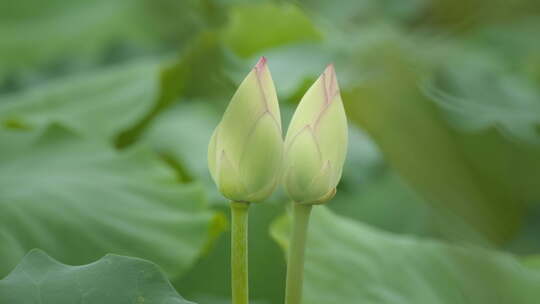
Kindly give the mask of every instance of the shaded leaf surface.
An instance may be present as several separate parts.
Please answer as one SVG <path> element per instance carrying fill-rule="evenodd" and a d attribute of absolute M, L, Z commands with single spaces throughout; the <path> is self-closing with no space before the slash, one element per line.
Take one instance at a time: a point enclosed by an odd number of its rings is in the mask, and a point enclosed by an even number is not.
<path fill-rule="evenodd" d="M 225 44 L 231 48 L 235 53 L 243 57 L 247 57 L 259 51 L 293 42 L 310 41 L 316 41 L 321 39 L 321 35 L 311 20 L 297 7 L 288 3 L 279 4 L 267 3 L 262 4 L 240 5 L 232 8 L 230 18 L 230 22 L 224 30 L 223 37 Z"/>
<path fill-rule="evenodd" d="M 199 185 L 178 185 L 174 172 L 148 151 L 138 146 L 120 153 L 97 141 L 82 139 L 59 127 L 54 126 L 41 133 L 28 133 L 0 132 L 0 172 L 0 238 L 3 244 L 7 244 L 0 253 L 0 275 L 13 268 L 27 251 L 33 248 L 42 248 L 61 260 L 71 264 L 88 263 L 110 252 L 119 254 L 136 256 L 154 261 L 173 277 L 180 274 L 194 261 L 208 241 L 208 235 L 217 233 L 210 228 L 216 216 L 205 207 L 205 200 Z"/>
<path fill-rule="evenodd" d="M 484 237 L 492 241 L 500 242 L 514 234 L 519 226 L 523 209 L 522 204 L 513 200 L 510 193 L 488 175 L 478 173 L 468 160 L 464 152 L 465 148 L 456 141 L 456 135 L 443 118 L 437 105 L 424 95 L 419 86 L 430 71 L 431 61 L 421 58 L 412 47 L 413 40 L 402 40 L 388 35 L 382 37 L 358 54 L 357 58 L 365 68 L 364 75 L 365 79 L 343 94 L 350 120 L 366 130 L 378 145 L 390 165 L 427 201 L 444 210 L 462 218 Z"/>
<path fill-rule="evenodd" d="M 220 117 L 218 112 L 214 110 L 211 106 L 202 102 L 192 102 L 188 103 L 182 103 L 177 105 L 161 115 L 153 124 L 146 133 L 144 139 L 161 153 L 171 155 L 180 162 L 188 167 L 190 176 L 195 176 L 199 179 L 209 179 L 209 175 L 207 165 L 207 146 L 214 127 L 219 121 Z"/>
<path fill-rule="evenodd" d="M 206 191 L 209 195 L 212 202 L 223 202 L 225 198 L 218 192 L 214 183 L 211 179 L 207 166 L 207 157 L 208 143 L 211 135 L 220 118 L 219 113 L 208 103 L 199 101 L 181 103 L 173 107 L 159 116 L 144 135 L 142 141 L 149 144 L 178 170 L 181 177 L 188 180 L 194 179 L 203 183 Z"/>
<path fill-rule="evenodd" d="M 495 54 L 480 50 L 466 49 L 449 56 L 448 60 L 435 74 L 427 91 L 432 98 L 442 107 L 450 123 L 460 129 L 472 132 L 476 132 L 491 128 L 497 128 L 505 137 L 527 143 L 540 144 L 540 133 L 537 128 L 540 124 L 540 105 L 537 101 L 540 97 L 540 90 L 522 73 L 517 73 L 511 70 L 509 64 L 504 62 Z"/>
<path fill-rule="evenodd" d="M 144 60 L 133 63 L 124 64 L 90 73 L 73 77 L 65 78 L 50 82 L 20 93 L 3 96 L 0 105 L 0 122 L 4 127 L 28 129 L 43 127 L 51 123 L 59 123 L 69 127 L 83 134 L 110 139 L 118 132 L 126 128 L 130 127 L 149 111 L 158 95 L 159 87 L 159 66 L 155 61 Z"/>
<path fill-rule="evenodd" d="M 211 57 L 216 66 L 221 66 L 223 60 L 215 35 L 208 33 L 197 37 L 182 54 L 171 60 L 143 59 L 110 67 L 79 75 L 57 79 L 19 93 L 0 95 L 0 127 L 11 129 L 30 129 L 42 127 L 51 123 L 59 123 L 85 135 L 113 140 L 118 147 L 125 147 L 135 142 L 155 117 L 174 103 L 179 98 L 203 92 L 221 92 L 216 87 L 226 90 L 230 85 L 225 77 L 212 66 L 205 70 L 196 68 L 203 61 L 208 62 Z M 207 81 L 207 74 L 216 74 L 211 81 Z"/>
<path fill-rule="evenodd" d="M 471 247 L 450 246 L 439 242 L 408 237 L 402 237 L 376 230 L 365 225 L 336 215 L 324 207 L 314 207 L 306 252 L 304 304 L 337 303 L 349 304 L 358 303 L 396 304 L 407 303 L 445 304 L 476 303 L 525 304 L 537 303 L 540 293 L 537 287 L 540 282 L 540 272 L 525 267 L 512 256 L 492 251 Z M 290 225 L 287 218 L 281 218 L 272 226 L 272 234 L 279 243 L 286 248 L 288 244 L 288 230 Z"/>
<path fill-rule="evenodd" d="M 122 304 L 143 303 L 154 304 L 194 304 L 185 300 L 176 292 L 156 265 L 148 261 L 136 258 L 114 255 L 110 254 L 90 264 L 78 266 L 69 266 L 58 262 L 40 250 L 35 249 L 26 255 L 19 265 L 6 277 L 0 281 L 0 303 L 49 304 L 71 304 L 76 303 L 99 304 Z"/>
<path fill-rule="evenodd" d="M 448 58 L 448 62 L 439 69 L 432 78 L 431 85 L 427 87 L 426 92 L 441 110 L 445 119 L 456 135 L 456 143 L 460 145 L 467 162 L 485 179 L 492 179 L 497 186 L 511 194 L 514 200 L 524 203 L 540 202 L 540 189 L 537 185 L 540 178 L 540 109 L 540 90 L 527 78 L 525 73 L 516 73 L 507 62 L 502 60 L 494 53 L 469 50 L 465 56 L 461 51 Z"/>

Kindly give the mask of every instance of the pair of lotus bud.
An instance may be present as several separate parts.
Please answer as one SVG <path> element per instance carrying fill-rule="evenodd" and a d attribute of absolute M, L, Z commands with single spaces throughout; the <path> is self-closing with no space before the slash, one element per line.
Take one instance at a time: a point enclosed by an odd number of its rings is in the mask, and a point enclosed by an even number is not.
<path fill-rule="evenodd" d="M 282 182 L 290 198 L 297 203 L 308 204 L 324 203 L 334 196 L 336 187 L 341 177 L 347 149 L 347 122 L 333 65 L 329 65 L 323 73 L 303 96 L 292 118 L 284 142 L 282 136 L 280 111 L 275 87 L 265 59 L 263 56 L 239 86 L 210 140 L 208 155 L 209 170 L 222 195 L 233 201 L 248 202 L 262 201 L 270 196 L 278 184 Z"/>

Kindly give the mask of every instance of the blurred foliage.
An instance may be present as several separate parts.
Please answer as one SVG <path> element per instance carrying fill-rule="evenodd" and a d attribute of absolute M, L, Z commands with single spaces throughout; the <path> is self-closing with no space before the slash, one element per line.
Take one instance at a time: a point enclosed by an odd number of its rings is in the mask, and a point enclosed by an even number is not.
<path fill-rule="evenodd" d="M 49 1 L 24 0 L 0 2 L 0 242 L 0 277 L 6 275 L 31 248 L 38 247 L 65 264 L 89 264 L 107 253 L 137 256 L 157 263 L 185 298 L 208 304 L 229 303 L 229 237 L 222 214 L 227 212 L 227 203 L 217 192 L 206 170 L 206 150 L 210 134 L 238 84 L 259 56 L 267 56 L 276 85 L 286 126 L 299 98 L 327 64 L 334 61 L 351 127 L 349 154 L 337 195 L 327 208 L 315 211 L 308 253 L 306 303 L 354 303 L 376 299 L 388 303 L 535 303 L 537 274 L 516 264 L 518 254 L 540 254 L 540 99 L 540 6 L 538 1 L 365 0 L 353 1 L 298 0 L 294 1 L 201 0 Z M 268 234 L 270 223 L 284 212 L 287 200 L 280 190 L 269 202 L 251 209 L 250 236 L 251 296 L 254 304 L 282 302 L 285 266 L 282 252 Z M 274 226 L 283 242 L 285 225 L 283 219 Z M 535 265 L 536 256 L 526 258 L 526 265 Z M 435 240 L 417 240 L 417 235 Z"/>
<path fill-rule="evenodd" d="M 234 52 L 240 56 L 247 57 L 267 48 L 275 47 L 289 43 L 294 43 L 313 40 L 320 40 L 320 34 L 305 14 L 298 7 L 288 4 L 283 4 L 278 6 L 268 3 L 269 4 L 238 6 L 232 9 L 229 23 L 223 33 L 223 37 L 225 44 Z M 278 36 L 274 33 L 280 33 Z"/>
<path fill-rule="evenodd" d="M 356 100 L 348 103 L 349 117 L 368 131 L 378 143 L 389 162 L 414 186 L 425 195 L 426 199 L 449 208 L 462 216 L 490 238 L 506 237 L 505 233 L 511 233 L 519 218 L 519 206 L 505 197 L 505 193 L 474 173 L 467 162 L 463 160 L 461 149 L 454 141 L 451 131 L 441 119 L 436 105 L 424 96 L 418 85 L 424 76 L 423 69 L 409 45 L 401 45 L 398 38 L 374 42 L 369 49 L 360 54 L 359 62 L 371 76 L 360 82 L 346 94 L 345 100 Z M 391 86 L 392 90 L 385 89 Z"/>
<path fill-rule="evenodd" d="M 273 220 L 282 214 L 283 210 L 282 205 L 275 202 L 262 203 L 251 206 L 249 225 L 249 259 L 250 297 L 255 304 L 268 304 L 282 302 L 284 291 L 284 280 L 286 268 L 282 253 L 278 245 L 271 237 L 268 231 L 269 227 Z M 228 231 L 217 241 L 213 252 L 199 260 L 189 272 L 182 278 L 173 282 L 181 294 L 191 300 L 201 303 L 230 303 L 230 275 L 229 271 L 230 253 L 230 234 Z"/>
<path fill-rule="evenodd" d="M 52 72 L 59 70 L 77 70 L 81 66 L 103 63 L 141 54 L 165 51 L 167 45 L 192 37 L 205 23 L 201 13 L 205 8 L 197 1 L 149 0 L 131 0 L 116 2 L 100 0 L 89 3 L 84 1 L 69 1 L 57 0 L 45 2 L 33 0 L 24 0 L 20 1 L 5 1 L 0 4 L 0 60 L 1 64 L 0 77 L 9 77 L 8 72 L 24 76 L 31 71 L 41 69 Z"/>

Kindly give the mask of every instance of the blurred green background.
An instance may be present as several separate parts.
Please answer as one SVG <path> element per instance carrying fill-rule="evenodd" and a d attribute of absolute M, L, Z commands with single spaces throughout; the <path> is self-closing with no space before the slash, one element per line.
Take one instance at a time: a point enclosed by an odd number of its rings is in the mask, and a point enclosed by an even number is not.
<path fill-rule="evenodd" d="M 285 127 L 299 99 L 328 63 L 335 64 L 350 127 L 350 147 L 338 193 L 326 207 L 317 207 L 312 221 L 306 265 L 305 303 L 539 303 L 540 295 L 540 187 L 540 2 L 536 0 L 421 0 L 269 1 L 181 0 L 66 1 L 10 0 L 0 2 L 0 278 L 5 277 L 31 248 L 41 248 L 60 262 L 76 265 L 92 262 L 107 253 L 139 257 L 157 263 L 181 295 L 200 304 L 229 303 L 229 263 L 228 203 L 216 190 L 206 169 L 206 149 L 210 135 L 237 86 L 260 56 L 266 56 L 278 91 Z M 250 292 L 254 304 L 282 303 L 286 261 L 281 247 L 287 240 L 286 197 L 281 190 L 268 201 L 250 209 Z"/>

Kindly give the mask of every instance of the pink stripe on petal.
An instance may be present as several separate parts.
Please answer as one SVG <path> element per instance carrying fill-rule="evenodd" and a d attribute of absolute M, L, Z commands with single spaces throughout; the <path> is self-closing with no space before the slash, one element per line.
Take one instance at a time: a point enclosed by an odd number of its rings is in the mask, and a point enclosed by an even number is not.
<path fill-rule="evenodd" d="M 325 102 L 326 104 L 330 104 L 336 96 L 338 93 L 337 81 L 335 71 L 334 65 L 333 64 L 329 64 L 323 73 L 323 83 L 325 91 Z"/>

